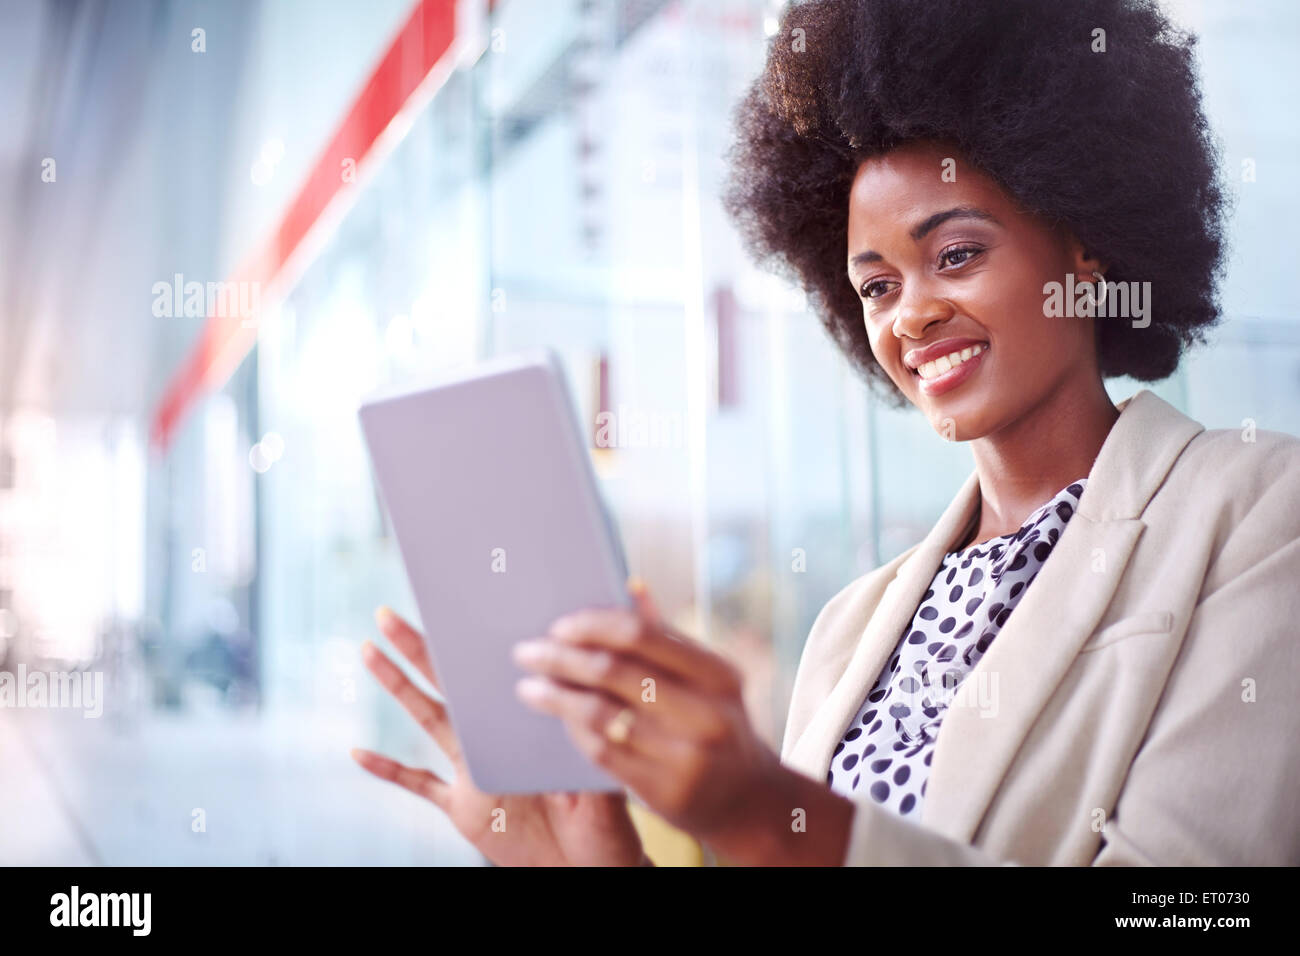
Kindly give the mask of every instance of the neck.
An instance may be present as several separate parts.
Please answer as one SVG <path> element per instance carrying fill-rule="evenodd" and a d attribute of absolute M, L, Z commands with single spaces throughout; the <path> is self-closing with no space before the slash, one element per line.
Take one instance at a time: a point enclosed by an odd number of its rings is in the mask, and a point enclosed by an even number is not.
<path fill-rule="evenodd" d="M 978 542 L 1018 530 L 1025 518 L 1071 482 L 1088 475 L 1097 456 L 1119 413 L 1107 394 L 1099 376 L 1088 375 L 1065 381 L 1027 414 L 995 432 L 972 442 L 981 495 L 980 521 L 974 540 Z"/>

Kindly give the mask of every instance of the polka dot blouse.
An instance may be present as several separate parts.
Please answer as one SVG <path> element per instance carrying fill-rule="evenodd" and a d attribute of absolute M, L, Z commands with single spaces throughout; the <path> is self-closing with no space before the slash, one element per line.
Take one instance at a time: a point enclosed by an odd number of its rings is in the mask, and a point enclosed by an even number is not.
<path fill-rule="evenodd" d="M 981 659 L 1053 549 L 1082 492 L 1086 478 L 1069 485 L 1031 515 L 1018 531 L 946 555 L 913 619 L 834 753 L 826 780 L 834 791 L 852 798 L 862 793 L 907 819 L 919 820 L 936 740 L 945 713 L 966 676 Z"/>

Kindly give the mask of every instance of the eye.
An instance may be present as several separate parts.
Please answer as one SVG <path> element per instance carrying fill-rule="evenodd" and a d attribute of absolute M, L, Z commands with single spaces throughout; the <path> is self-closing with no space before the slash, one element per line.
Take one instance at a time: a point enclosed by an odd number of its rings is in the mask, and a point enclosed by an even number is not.
<path fill-rule="evenodd" d="M 860 290 L 860 295 L 864 298 L 878 298 L 887 293 L 890 283 L 885 280 L 875 280 L 865 284 Z"/>
<path fill-rule="evenodd" d="M 962 245 L 945 249 L 939 256 L 939 264 L 941 269 L 946 261 L 955 267 L 963 265 L 985 250 L 977 245 Z"/>

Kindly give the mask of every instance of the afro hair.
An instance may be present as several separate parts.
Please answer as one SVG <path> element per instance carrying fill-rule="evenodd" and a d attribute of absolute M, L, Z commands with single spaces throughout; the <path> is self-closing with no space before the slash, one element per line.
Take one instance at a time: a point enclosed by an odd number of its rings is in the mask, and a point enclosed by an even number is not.
<path fill-rule="evenodd" d="M 769 46 L 765 67 L 739 105 L 724 204 L 754 258 L 803 287 L 812 307 L 843 352 L 894 405 L 906 401 L 871 354 L 858 295 L 845 273 L 849 190 L 861 161 L 913 140 L 949 142 L 1028 211 L 1064 228 L 1109 267 L 1106 280 L 1150 282 L 1151 324 L 1140 329 L 1123 322 L 1096 323 L 1100 373 L 1157 382 L 1173 373 L 1185 348 L 1200 341 L 1219 316 L 1217 285 L 1223 269 L 1225 194 L 1218 177 L 1219 153 L 1202 110 L 1192 36 L 1175 28 L 1152 0 L 807 0 L 791 4 Z"/>

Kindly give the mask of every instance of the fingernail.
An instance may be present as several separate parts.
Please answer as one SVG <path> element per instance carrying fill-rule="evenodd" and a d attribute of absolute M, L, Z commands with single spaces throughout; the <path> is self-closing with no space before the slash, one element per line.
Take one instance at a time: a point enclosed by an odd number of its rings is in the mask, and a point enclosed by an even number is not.
<path fill-rule="evenodd" d="M 395 620 L 395 615 L 391 608 L 386 605 L 380 605 L 376 610 L 374 615 L 376 622 L 381 629 L 385 629 Z"/>
<path fill-rule="evenodd" d="M 526 640 L 515 644 L 512 654 L 514 659 L 517 663 L 525 663 L 531 661 L 536 660 L 541 649 L 541 642 L 536 640 Z"/>
<path fill-rule="evenodd" d="M 544 684 L 539 678 L 533 677 L 526 677 L 519 680 L 516 684 L 516 695 L 525 700 L 538 700 L 544 693 Z"/>
<path fill-rule="evenodd" d="M 378 649 L 370 640 L 365 640 L 361 647 L 361 652 L 363 659 L 368 661 L 373 660 L 378 656 Z"/>

